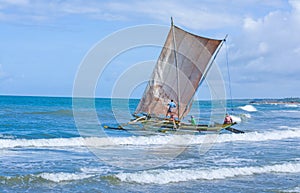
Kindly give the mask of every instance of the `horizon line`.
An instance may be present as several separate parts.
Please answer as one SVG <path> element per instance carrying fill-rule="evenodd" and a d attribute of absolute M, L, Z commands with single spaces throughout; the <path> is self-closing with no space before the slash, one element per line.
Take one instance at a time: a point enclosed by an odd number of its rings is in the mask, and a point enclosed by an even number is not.
<path fill-rule="evenodd" d="M 125 99 L 129 99 L 140 100 L 140 98 L 132 98 L 114 97 L 103 97 L 99 96 L 91 97 L 78 97 L 63 95 L 27 95 L 9 94 L 0 94 L 0 97 L 37 97 L 60 98 L 80 98 L 85 99 L 83 98 L 90 99 Z M 262 97 L 244 98 L 232 98 L 232 100 L 245 100 L 262 99 L 291 99 L 296 98 L 294 99 L 300 98 L 300 97 L 291 96 L 289 97 L 275 97 L 277 98 L 271 97 Z M 199 99 L 197 100 L 194 101 L 209 100 L 211 99 L 209 99 Z M 231 100 L 229 98 L 225 100 Z"/>

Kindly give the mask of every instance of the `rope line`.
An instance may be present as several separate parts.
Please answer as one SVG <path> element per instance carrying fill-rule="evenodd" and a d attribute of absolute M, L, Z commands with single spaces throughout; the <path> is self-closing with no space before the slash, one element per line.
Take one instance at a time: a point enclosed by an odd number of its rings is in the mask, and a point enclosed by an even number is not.
<path fill-rule="evenodd" d="M 230 99 L 231 112 L 233 112 L 233 105 L 232 100 L 234 99 L 232 99 L 231 84 L 231 80 L 229 67 L 228 56 L 228 48 L 227 46 L 226 39 L 223 41 L 225 41 L 226 51 L 226 63 L 227 67 L 228 79 L 228 83 L 229 81 L 228 85 L 229 89 Z"/>

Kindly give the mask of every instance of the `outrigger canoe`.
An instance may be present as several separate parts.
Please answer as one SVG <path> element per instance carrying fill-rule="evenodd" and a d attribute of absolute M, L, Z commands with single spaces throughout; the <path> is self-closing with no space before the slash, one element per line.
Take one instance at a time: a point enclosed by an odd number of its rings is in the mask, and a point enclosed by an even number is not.
<path fill-rule="evenodd" d="M 115 126 L 102 126 L 107 129 L 113 129 L 133 131 L 137 130 L 146 131 L 144 130 L 163 132 L 178 132 L 187 131 L 198 132 L 211 131 L 218 132 L 222 130 L 227 130 L 236 133 L 244 133 L 231 127 L 233 124 L 193 125 L 189 123 L 183 123 L 182 121 L 187 116 L 191 109 L 195 94 L 209 72 L 216 57 L 226 39 L 226 35 L 224 39 L 213 39 L 193 34 L 182 29 L 174 25 L 172 20 L 170 29 L 163 47 L 147 86 L 141 99 L 133 114 L 135 119 L 126 123 Z M 172 117 L 176 117 L 176 121 L 170 120 L 168 116 L 169 110 L 168 103 L 173 100 L 176 105 L 176 109 L 173 113 Z"/>

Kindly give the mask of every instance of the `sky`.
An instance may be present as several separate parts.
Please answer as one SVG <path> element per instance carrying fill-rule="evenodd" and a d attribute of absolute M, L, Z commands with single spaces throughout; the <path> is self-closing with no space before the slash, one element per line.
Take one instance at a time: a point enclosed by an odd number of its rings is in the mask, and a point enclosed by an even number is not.
<path fill-rule="evenodd" d="M 225 54 L 221 54 L 217 62 L 224 74 L 224 79 L 227 85 L 230 83 L 232 98 L 273 98 L 300 97 L 300 34 L 300 0 L 185 0 L 164 1 L 152 0 L 147 1 L 131 0 L 126 1 L 118 0 L 106 1 L 88 0 L 0 0 L 0 95 L 67 96 L 72 96 L 74 81 L 84 58 L 95 45 L 116 32 L 130 27 L 151 24 L 166 26 L 170 26 L 170 17 L 172 16 L 176 25 L 186 30 L 196 34 L 219 39 L 228 34 L 226 44 L 229 68 L 227 68 Z M 97 97 L 111 97 L 111 89 L 116 77 L 134 63 L 157 59 L 161 48 L 155 47 L 146 47 L 138 50 L 132 50 L 113 59 L 111 66 L 106 68 L 105 73 L 99 80 L 103 86 L 96 91 Z M 142 94 L 143 86 L 137 92 L 136 97 Z"/>

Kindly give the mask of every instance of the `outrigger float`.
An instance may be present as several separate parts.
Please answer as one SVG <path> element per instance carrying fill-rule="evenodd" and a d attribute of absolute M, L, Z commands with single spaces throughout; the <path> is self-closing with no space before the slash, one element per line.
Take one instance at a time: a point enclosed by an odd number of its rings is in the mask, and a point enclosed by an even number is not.
<path fill-rule="evenodd" d="M 184 118 L 187 117 L 191 109 L 195 94 L 201 84 L 204 80 L 214 61 L 226 38 L 220 40 L 203 37 L 188 32 L 174 25 L 171 17 L 172 23 L 166 40 L 150 79 L 142 97 L 133 115 L 133 119 L 127 123 L 113 126 L 104 125 L 104 129 L 111 129 L 132 131 L 145 130 L 165 133 L 172 132 L 205 132 L 209 131 L 218 132 L 225 130 L 236 133 L 245 133 L 231 127 L 237 123 L 223 124 L 214 123 L 212 124 L 193 124 L 189 122 L 183 122 Z M 166 114 L 168 111 L 168 104 L 172 98 L 176 105 L 176 109 L 169 118 Z"/>

